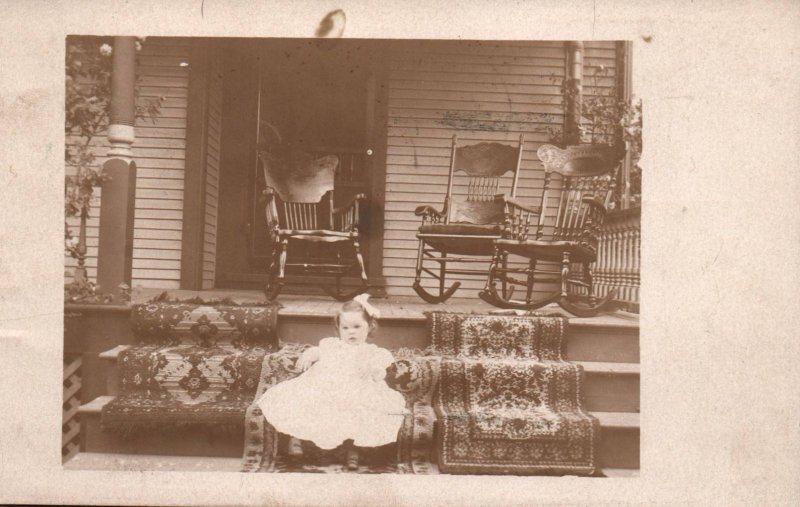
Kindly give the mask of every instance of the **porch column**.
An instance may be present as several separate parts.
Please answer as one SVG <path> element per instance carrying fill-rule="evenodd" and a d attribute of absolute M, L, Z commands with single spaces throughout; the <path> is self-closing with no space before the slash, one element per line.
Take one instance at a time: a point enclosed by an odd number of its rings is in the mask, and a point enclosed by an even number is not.
<path fill-rule="evenodd" d="M 567 73 L 565 81 L 565 114 L 564 141 L 566 145 L 580 144 L 580 125 L 581 119 L 582 97 L 583 54 L 584 48 L 583 42 L 577 41 L 571 41 L 567 43 Z"/>
<path fill-rule="evenodd" d="M 617 80 L 617 96 L 627 104 L 631 104 L 632 92 L 632 43 L 629 41 L 621 41 L 617 43 L 616 51 L 617 57 L 617 71 L 618 75 Z M 629 143 L 625 142 L 626 151 L 622 166 L 622 185 L 621 208 L 626 209 L 630 208 L 631 194 L 631 172 L 633 164 Z M 620 127 L 617 134 L 618 137 L 617 142 L 622 145 L 622 128 Z"/>
<path fill-rule="evenodd" d="M 136 53 L 135 37 L 114 37 L 111 85 L 111 96 L 108 138 L 111 147 L 107 154 L 109 158 L 103 165 L 103 171 L 110 178 L 102 184 L 99 231 L 97 282 L 102 292 L 117 295 L 120 283 L 131 284 L 133 229 L 135 202 L 136 169 L 131 148 L 134 142 Z"/>

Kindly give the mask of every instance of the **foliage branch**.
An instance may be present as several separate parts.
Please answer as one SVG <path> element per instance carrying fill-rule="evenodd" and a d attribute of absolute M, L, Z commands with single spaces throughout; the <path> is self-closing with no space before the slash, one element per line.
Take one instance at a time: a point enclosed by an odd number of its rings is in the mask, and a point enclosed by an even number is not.
<path fill-rule="evenodd" d="M 65 179 L 65 251 L 81 263 L 86 254 L 86 246 L 72 232 L 67 222 L 70 217 L 80 217 L 83 222 L 90 217 L 94 188 L 100 186 L 109 178 L 96 163 L 96 151 L 99 146 L 103 146 L 101 138 L 106 135 L 110 117 L 113 37 L 103 37 L 69 36 L 66 42 L 65 75 L 65 166 L 73 171 Z M 65 287 L 65 300 L 72 302 L 112 302 L 115 297 L 99 293 L 97 285 L 87 280 L 78 268 L 72 282 Z M 154 124 L 160 113 L 160 109 L 166 97 L 162 96 L 139 101 L 139 87 L 136 86 L 136 120 L 148 120 Z M 125 300 L 130 288 L 120 286 L 120 299 Z M 137 52 L 141 49 L 144 37 L 136 40 Z"/>

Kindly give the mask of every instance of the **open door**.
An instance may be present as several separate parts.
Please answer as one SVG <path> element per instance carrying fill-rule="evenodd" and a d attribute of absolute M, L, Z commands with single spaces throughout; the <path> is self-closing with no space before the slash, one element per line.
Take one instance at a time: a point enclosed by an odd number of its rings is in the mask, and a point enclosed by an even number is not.
<path fill-rule="evenodd" d="M 360 192 L 370 198 L 375 150 L 376 78 L 374 67 L 374 51 L 361 41 L 305 39 L 264 40 L 257 47 L 239 48 L 230 52 L 226 65 L 223 111 L 223 168 L 220 185 L 220 222 L 217 273 L 217 288 L 263 288 L 272 247 L 268 234 L 261 193 L 265 185 L 256 150 L 289 149 L 322 155 L 335 154 L 340 159 L 335 186 L 336 205 L 341 205 Z M 369 210 L 374 208 L 368 203 L 361 217 L 361 246 L 371 276 L 370 250 L 382 246 L 370 238 L 371 222 L 382 215 Z M 324 249 L 313 252 L 293 251 L 290 244 L 290 255 L 322 256 L 335 254 Z M 313 284 L 316 280 L 304 278 L 296 282 Z M 308 293 L 317 293 L 317 287 L 308 284 Z"/>

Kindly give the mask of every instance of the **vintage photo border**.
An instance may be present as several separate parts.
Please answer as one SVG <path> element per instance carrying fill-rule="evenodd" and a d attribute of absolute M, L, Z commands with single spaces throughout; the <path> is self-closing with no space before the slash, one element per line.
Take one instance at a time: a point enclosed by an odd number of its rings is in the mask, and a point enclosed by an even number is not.
<path fill-rule="evenodd" d="M 232 504 L 462 504 L 729 503 L 789 504 L 798 497 L 797 358 L 798 212 L 798 59 L 800 8 L 793 2 L 638 2 L 584 2 L 568 5 L 558 2 L 319 2 L 307 5 L 284 1 L 242 5 L 213 0 L 189 2 L 123 2 L 3 3 L 5 35 L 0 43 L 5 62 L 0 79 L 0 114 L 3 142 L 0 182 L 4 198 L 3 243 L 0 247 L 0 361 L 2 367 L 0 429 L 0 499 L 4 502 L 227 505 Z M 319 19 L 338 7 L 347 13 L 346 37 L 592 40 L 633 40 L 634 90 L 644 101 L 642 253 L 642 477 L 627 480 L 527 477 L 270 476 L 266 474 L 71 472 L 61 470 L 57 429 L 61 419 L 63 163 L 63 53 L 66 34 L 198 35 L 311 37 Z"/>

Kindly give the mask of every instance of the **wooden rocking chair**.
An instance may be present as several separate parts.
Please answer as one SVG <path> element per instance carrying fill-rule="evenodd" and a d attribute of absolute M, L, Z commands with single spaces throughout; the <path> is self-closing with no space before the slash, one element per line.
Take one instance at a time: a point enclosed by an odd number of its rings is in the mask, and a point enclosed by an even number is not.
<path fill-rule="evenodd" d="M 536 153 L 546 169 L 540 208 L 532 209 L 521 206 L 512 199 L 504 199 L 505 211 L 505 228 L 503 237 L 494 241 L 495 250 L 485 289 L 479 294 L 482 299 L 497 307 L 532 310 L 556 302 L 563 308 L 576 316 L 587 317 L 596 315 L 616 296 L 615 289 L 599 301 L 594 292 L 591 263 L 596 261 L 599 231 L 604 220 L 613 185 L 612 172 L 621 157 L 612 147 L 595 145 L 573 146 L 563 149 L 550 145 L 542 145 Z M 551 178 L 553 171 L 561 174 L 563 178 L 557 206 L 548 206 Z M 533 299 L 533 293 L 536 283 L 560 283 L 560 290 L 541 298 Z M 506 259 L 510 253 L 528 259 L 528 267 L 508 267 Z M 508 294 L 507 286 L 525 286 L 525 300 L 512 299 Z M 536 264 L 540 261 L 556 262 L 556 268 L 542 269 Z M 503 284 L 503 294 L 499 293 L 496 287 L 498 280 Z"/>
<path fill-rule="evenodd" d="M 440 303 L 451 297 L 461 284 L 458 280 L 447 287 L 446 274 L 486 277 L 486 267 L 493 253 L 493 241 L 500 238 L 503 230 L 504 211 L 503 202 L 497 200 L 502 175 L 513 171 L 513 176 L 509 191 L 512 199 L 516 193 L 523 148 L 524 136 L 520 135 L 518 146 L 485 142 L 459 147 L 456 134 L 452 137 L 451 157 L 447 188 L 442 212 L 428 205 L 416 207 L 415 214 L 423 219 L 417 235 L 419 242 L 414 289 L 421 298 L 430 303 Z M 421 286 L 422 272 L 432 276 L 438 283 L 438 292 L 433 294 Z M 454 269 L 447 267 L 451 262 L 483 264 L 482 269 Z M 455 196 L 453 190 L 457 172 L 460 183 L 465 183 L 466 195 Z M 501 262 L 505 266 L 506 258 L 502 257 Z M 458 257 L 448 257 L 452 254 Z"/>
<path fill-rule="evenodd" d="M 329 295 L 339 301 L 345 301 L 367 290 L 368 284 L 363 258 L 360 251 L 358 224 L 360 203 L 367 198 L 362 194 L 358 194 L 346 204 L 338 208 L 334 208 L 334 179 L 339 160 L 334 154 L 317 158 L 307 153 L 282 151 L 278 154 L 259 150 L 258 157 L 262 165 L 266 186 L 264 193 L 266 200 L 266 218 L 273 247 L 265 292 L 269 300 L 275 299 L 285 283 L 286 268 L 299 268 L 303 273 L 332 278 L 335 284 L 321 284 L 321 288 Z M 335 258 L 318 261 L 300 258 L 297 262 L 286 262 L 290 240 L 298 246 L 306 245 L 306 252 L 293 252 L 293 259 L 299 253 L 319 252 L 323 244 L 351 245 L 354 252 L 351 260 L 348 253 L 342 254 L 343 248 L 336 248 Z M 342 277 L 352 272 L 357 273 L 361 279 L 361 285 L 353 291 L 346 292 L 342 287 Z"/>

